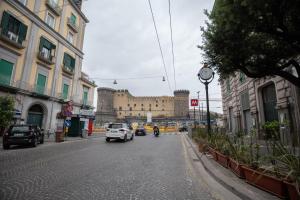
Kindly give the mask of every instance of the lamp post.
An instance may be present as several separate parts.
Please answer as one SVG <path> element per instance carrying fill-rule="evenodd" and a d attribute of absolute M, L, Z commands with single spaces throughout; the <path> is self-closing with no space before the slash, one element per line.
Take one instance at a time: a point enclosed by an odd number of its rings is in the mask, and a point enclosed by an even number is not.
<path fill-rule="evenodd" d="M 198 105 L 199 119 L 199 125 L 200 127 L 201 118 L 200 109 L 199 96 L 200 91 L 197 91 L 198 97 Z"/>
<path fill-rule="evenodd" d="M 211 130 L 210 120 L 209 103 L 208 88 L 208 84 L 211 83 L 214 78 L 214 74 L 213 70 L 209 67 L 207 63 L 204 63 L 203 67 L 200 69 L 197 75 L 201 83 L 203 83 L 205 85 L 206 95 L 207 113 L 207 131 L 209 135 Z"/>

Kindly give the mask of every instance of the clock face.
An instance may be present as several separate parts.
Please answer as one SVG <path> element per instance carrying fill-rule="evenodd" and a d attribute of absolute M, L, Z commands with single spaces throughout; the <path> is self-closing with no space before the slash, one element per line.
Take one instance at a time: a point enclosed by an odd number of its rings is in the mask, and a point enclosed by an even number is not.
<path fill-rule="evenodd" d="M 203 80 L 207 80 L 211 78 L 213 74 L 213 70 L 211 68 L 207 67 L 203 67 L 202 69 L 201 67 L 200 74 L 200 78 L 205 79 Z"/>

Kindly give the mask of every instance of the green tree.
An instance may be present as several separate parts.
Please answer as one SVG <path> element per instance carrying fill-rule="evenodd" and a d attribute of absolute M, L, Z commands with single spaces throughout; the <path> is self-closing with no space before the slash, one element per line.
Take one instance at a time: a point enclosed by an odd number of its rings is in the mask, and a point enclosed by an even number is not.
<path fill-rule="evenodd" d="M 2 135 L 5 129 L 6 128 L 8 127 L 12 119 L 14 112 L 13 114 L 14 108 L 14 99 L 12 97 L 8 96 L 0 96 L 0 134 Z"/>
<path fill-rule="evenodd" d="M 206 12 L 209 19 L 206 28 L 202 28 L 203 42 L 201 48 L 204 52 L 204 56 L 207 63 L 215 68 L 215 69 L 223 78 L 237 71 L 243 71 L 248 77 L 255 78 L 260 78 L 266 76 L 279 76 L 300 87 L 300 67 L 298 62 L 300 49 L 300 17 L 299 13 L 300 7 L 300 0 L 216 0 L 214 7 L 211 13 Z M 293 66 L 299 76 L 292 73 L 290 66 Z"/>

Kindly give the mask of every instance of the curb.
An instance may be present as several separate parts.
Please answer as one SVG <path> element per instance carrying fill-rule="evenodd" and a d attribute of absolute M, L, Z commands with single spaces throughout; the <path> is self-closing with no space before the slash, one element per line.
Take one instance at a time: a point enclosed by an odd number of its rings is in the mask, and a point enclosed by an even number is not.
<path fill-rule="evenodd" d="M 191 140 L 186 134 L 185 137 L 186 138 L 188 142 L 191 146 L 194 152 L 200 161 L 204 168 L 208 173 L 209 174 L 219 183 L 234 194 L 240 198 L 244 200 L 256 200 L 256 198 L 252 198 L 248 196 L 249 195 L 243 193 L 239 191 L 234 187 L 228 184 L 223 180 L 217 176 L 216 175 L 211 169 L 212 168 L 207 167 L 207 166 L 203 160 L 202 157 L 204 154 L 202 153 L 201 155 L 195 148 L 192 141 Z"/>

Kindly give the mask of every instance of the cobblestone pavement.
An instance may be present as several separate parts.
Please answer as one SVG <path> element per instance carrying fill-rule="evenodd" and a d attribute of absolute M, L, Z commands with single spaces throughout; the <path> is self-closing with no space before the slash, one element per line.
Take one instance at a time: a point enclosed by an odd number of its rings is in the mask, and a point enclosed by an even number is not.
<path fill-rule="evenodd" d="M 151 135 L 137 137 L 133 140 L 125 143 L 119 142 L 114 142 L 106 143 L 104 137 L 88 139 L 56 144 L 56 143 L 41 145 L 35 148 L 16 148 L 4 151 L 0 150 L 0 200 L 25 199 L 35 200 L 50 199 L 56 200 L 65 199 L 75 200 L 78 199 L 90 200 L 94 199 L 113 200 L 139 200 L 143 199 L 148 200 L 190 200 L 199 199 L 203 200 L 214 199 L 200 180 L 189 172 L 187 161 L 181 140 L 183 136 L 174 134 L 160 136 L 156 138 Z"/>

